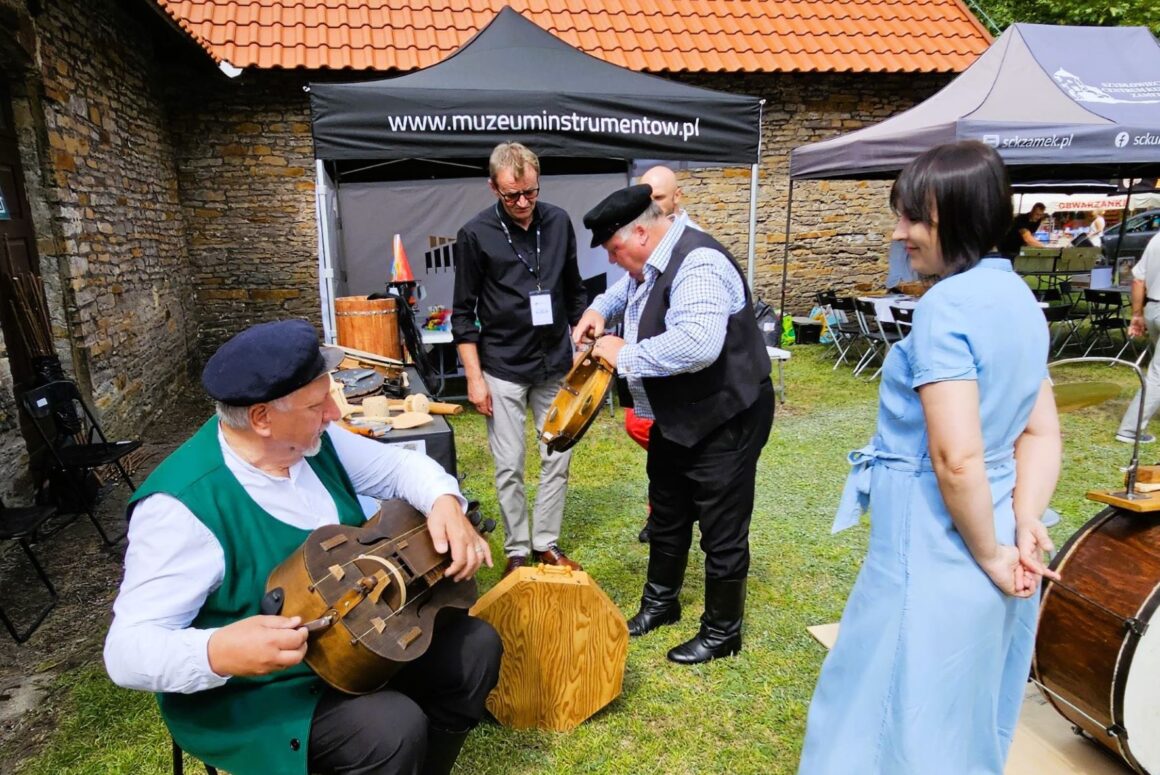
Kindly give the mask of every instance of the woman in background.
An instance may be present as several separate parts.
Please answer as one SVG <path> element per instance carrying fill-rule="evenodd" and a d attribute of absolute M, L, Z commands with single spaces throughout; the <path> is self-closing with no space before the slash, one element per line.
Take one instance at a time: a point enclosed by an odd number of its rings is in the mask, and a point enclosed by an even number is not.
<path fill-rule="evenodd" d="M 1102 235 L 1106 227 L 1106 222 L 1103 216 L 1103 210 L 1093 210 L 1091 214 L 1091 219 L 1086 233 L 1089 243 L 1093 246 L 1098 247 L 1102 247 Z"/>
<path fill-rule="evenodd" d="M 1041 575 L 1057 576 L 1042 564 L 1042 553 L 1053 548 L 1040 519 L 1053 492 L 1060 468 L 1061 442 L 1053 397 L 1047 378 L 1048 331 L 1029 286 L 1013 272 L 1010 261 L 992 252 L 1012 221 L 1011 194 L 1005 168 L 993 148 L 971 141 L 932 148 L 905 168 L 891 191 L 891 204 L 899 219 L 893 237 L 904 241 L 916 272 L 939 279 L 915 307 L 912 332 L 889 351 L 883 372 L 876 434 L 868 446 L 850 455 L 852 469 L 833 530 L 855 526 L 867 504 L 872 514 L 869 550 L 843 614 L 837 643 L 825 661 L 811 704 L 800 772 L 806 775 L 862 773 L 1001 773 L 1015 728 L 1031 662 Z"/>

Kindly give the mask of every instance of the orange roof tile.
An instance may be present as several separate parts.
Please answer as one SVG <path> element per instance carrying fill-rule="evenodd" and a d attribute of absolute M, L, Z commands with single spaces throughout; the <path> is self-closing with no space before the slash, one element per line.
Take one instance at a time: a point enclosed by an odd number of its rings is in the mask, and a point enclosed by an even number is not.
<path fill-rule="evenodd" d="M 652 72 L 957 72 L 966 68 L 992 41 L 988 33 L 959 0 L 639 0 L 625 7 L 603 0 L 155 0 L 214 59 L 239 67 L 410 71 L 438 63 L 486 25 L 507 4 L 564 41 L 610 63 Z"/>

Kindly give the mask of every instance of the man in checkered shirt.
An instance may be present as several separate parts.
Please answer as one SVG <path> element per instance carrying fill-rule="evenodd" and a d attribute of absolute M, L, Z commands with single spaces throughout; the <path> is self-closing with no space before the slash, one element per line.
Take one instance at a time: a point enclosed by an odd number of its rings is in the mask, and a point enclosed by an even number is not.
<path fill-rule="evenodd" d="M 592 302 L 572 332 L 575 343 L 596 340 L 595 353 L 615 365 L 628 382 L 638 416 L 654 419 L 648 446 L 649 499 L 652 505 L 650 559 L 640 610 L 629 622 L 629 633 L 635 637 L 680 620 L 679 592 L 682 585 L 695 522 L 699 522 L 705 558 L 705 609 L 697 636 L 669 651 L 669 660 L 690 665 L 739 652 L 749 558 L 748 534 L 754 499 L 756 464 L 772 425 L 774 405 L 770 362 L 753 314 L 750 296 L 739 266 L 723 246 L 704 232 L 690 228 L 683 212 L 671 221 L 651 199 L 651 187 L 642 183 L 614 192 L 584 216 L 584 225 L 593 231 L 592 246 L 601 245 L 628 274 Z M 624 338 L 604 334 L 605 327 L 624 320 Z"/>

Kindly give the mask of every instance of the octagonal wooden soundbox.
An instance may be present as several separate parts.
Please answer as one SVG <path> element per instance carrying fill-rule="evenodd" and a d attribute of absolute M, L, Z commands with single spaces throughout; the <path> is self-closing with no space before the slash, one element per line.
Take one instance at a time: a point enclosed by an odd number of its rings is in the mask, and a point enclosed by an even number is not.
<path fill-rule="evenodd" d="M 519 729 L 538 728 L 567 732 L 615 699 L 621 692 L 627 656 L 628 634 L 625 617 L 586 572 L 542 564 L 535 567 L 520 567 L 506 577 L 475 604 L 470 613 L 490 623 L 501 634 L 504 650 L 499 682 L 486 701 L 487 708 L 501 724 Z"/>

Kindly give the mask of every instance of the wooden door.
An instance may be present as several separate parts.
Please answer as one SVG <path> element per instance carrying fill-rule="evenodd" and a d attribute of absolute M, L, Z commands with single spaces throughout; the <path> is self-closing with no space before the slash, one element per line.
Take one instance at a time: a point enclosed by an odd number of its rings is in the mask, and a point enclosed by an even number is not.
<path fill-rule="evenodd" d="M 39 273 L 35 234 L 25 192 L 16 132 L 13 125 L 11 104 L 4 76 L 0 71 L 0 325 L 6 343 L 17 394 L 33 386 L 34 376 L 29 348 L 15 320 L 13 311 L 11 277 L 16 274 Z"/>

